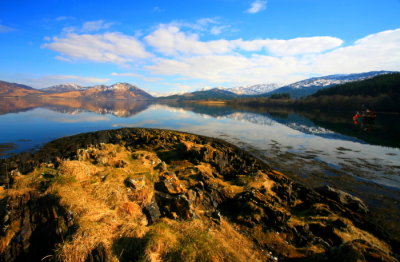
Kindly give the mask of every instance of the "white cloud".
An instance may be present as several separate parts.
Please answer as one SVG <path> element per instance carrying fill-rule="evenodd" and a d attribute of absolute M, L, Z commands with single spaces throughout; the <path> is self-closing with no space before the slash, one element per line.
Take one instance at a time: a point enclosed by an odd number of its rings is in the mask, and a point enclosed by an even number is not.
<path fill-rule="evenodd" d="M 146 77 L 140 74 L 128 72 L 124 73 L 118 73 L 114 72 L 109 75 L 116 77 L 131 77 L 140 79 L 147 82 L 153 82 L 163 80 L 159 78 L 150 77 Z"/>
<path fill-rule="evenodd" d="M 255 0 L 251 5 L 249 9 L 246 10 L 246 12 L 250 14 L 254 14 L 262 11 L 266 9 L 267 3 L 267 1 L 265 0 Z"/>
<path fill-rule="evenodd" d="M 199 41 L 199 35 L 182 32 L 179 27 L 171 25 L 162 25 L 157 29 L 144 38 L 147 43 L 163 54 L 168 55 L 175 55 L 179 54 L 190 55 L 199 55 L 226 54 L 231 52 L 240 50 L 257 52 L 260 51 L 268 51 L 273 55 L 283 56 L 300 55 L 310 53 L 319 53 L 342 45 L 343 41 L 337 38 L 325 36 L 321 37 L 314 37 L 298 38 L 286 40 L 272 39 L 265 39 L 245 41 L 241 39 L 233 40 L 227 40 L 223 39 L 211 41 Z M 221 28 L 217 28 L 214 33 L 220 33 Z"/>
<path fill-rule="evenodd" d="M 311 75 L 318 74 L 322 75 L 338 73 L 347 73 L 362 72 L 374 70 L 400 70 L 400 29 L 396 29 L 373 34 L 363 38 L 350 45 L 338 48 L 344 42 L 340 39 L 332 37 L 321 37 L 299 38 L 284 40 L 255 40 L 251 41 L 237 40 L 228 41 L 228 51 L 223 53 L 213 52 L 206 55 L 198 54 L 194 56 L 178 56 L 168 59 L 164 58 L 156 59 L 153 64 L 145 67 L 155 74 L 180 76 L 190 79 L 197 79 L 216 84 L 224 83 L 233 85 L 246 84 L 254 84 L 264 82 L 273 82 L 288 83 L 306 78 Z M 269 50 L 269 54 L 254 53 L 249 56 L 238 52 L 236 48 L 252 52 L 260 51 L 265 48 Z M 177 51 L 169 50 L 171 54 Z M 207 45 L 208 41 L 201 44 Z"/>
<path fill-rule="evenodd" d="M 145 37 L 145 41 L 159 52 L 160 52 L 166 55 L 175 55 L 179 54 L 192 55 L 192 54 L 199 55 L 220 54 L 229 52 L 232 48 L 230 42 L 226 40 L 218 40 L 205 42 L 199 41 L 199 35 L 195 34 L 191 34 L 180 31 L 179 27 L 171 25 L 162 25 L 149 35 Z"/>
<path fill-rule="evenodd" d="M 228 25 L 222 25 L 220 26 L 212 26 L 210 30 L 210 33 L 213 35 L 219 35 L 224 31 L 229 28 L 231 27 Z"/>
<path fill-rule="evenodd" d="M 59 80 L 78 81 L 86 83 L 103 83 L 108 81 L 111 79 L 105 78 L 87 77 L 78 76 L 72 75 L 50 75 L 43 78 L 50 79 Z"/>
<path fill-rule="evenodd" d="M 182 94 L 190 92 L 195 90 L 197 88 L 191 85 L 186 85 L 178 83 L 160 83 L 160 85 L 168 86 L 167 87 L 169 91 L 170 92 L 159 92 L 149 91 L 150 94 L 156 97 L 173 95 L 178 94 Z"/>
<path fill-rule="evenodd" d="M 147 52 L 146 52 L 143 46 L 136 38 L 116 32 L 110 32 L 112 33 L 96 34 L 80 34 L 70 33 L 63 37 L 52 37 L 53 42 L 42 45 L 43 48 L 47 48 L 60 53 L 62 58 L 72 60 L 87 60 L 97 62 L 107 62 L 119 64 L 132 62 L 140 58 L 147 58 L 151 55 Z"/>
<path fill-rule="evenodd" d="M 220 18 L 215 17 L 211 18 L 204 18 L 198 19 L 194 22 L 176 21 L 166 24 L 162 24 L 158 27 L 163 26 L 167 27 L 171 26 L 188 29 L 199 32 L 204 32 L 209 30 L 210 26 L 218 24 L 220 24 L 219 19 Z"/>
<path fill-rule="evenodd" d="M 93 21 L 85 22 L 82 26 L 81 31 L 84 32 L 94 32 L 98 31 L 102 29 L 106 29 L 110 28 L 113 24 L 114 23 L 106 23 L 102 20 L 96 20 L 98 21 Z"/>
<path fill-rule="evenodd" d="M 173 76 L 183 81 L 189 80 L 206 85 L 214 86 L 220 84 L 233 86 L 272 82 L 287 83 L 304 79 L 312 75 L 322 75 L 338 73 L 346 73 L 363 72 L 373 70 L 400 70 L 400 28 L 369 35 L 352 43 L 345 43 L 341 39 L 330 36 L 301 37 L 290 39 L 222 39 L 206 41 L 202 40 L 201 30 L 209 31 L 216 26 L 214 33 L 221 33 L 217 19 L 208 18 L 198 20 L 193 24 L 173 23 L 160 25 L 147 35 L 136 38 L 119 33 L 93 34 L 83 34 L 69 33 L 62 36 L 52 38 L 51 42 L 42 46 L 60 53 L 58 58 L 69 61 L 80 60 L 87 60 L 95 62 L 108 62 L 128 66 L 126 73 L 110 73 L 115 77 L 136 77 L 145 81 L 160 81 L 160 75 L 169 79 Z M 141 63 L 140 71 L 129 72 L 133 63 Z M 146 45 L 153 54 L 145 50 Z"/>
<path fill-rule="evenodd" d="M 388 30 L 376 34 L 372 34 L 358 40 L 352 45 L 340 48 L 324 54 L 319 55 L 314 64 L 314 70 L 321 74 L 332 73 L 332 72 L 343 73 L 362 72 L 374 70 L 400 70 L 400 29 Z"/>
<path fill-rule="evenodd" d="M 233 40 L 232 43 L 238 47 L 246 51 L 260 51 L 267 48 L 271 55 L 284 56 L 300 55 L 310 53 L 319 53 L 339 46 L 343 44 L 342 40 L 338 38 L 326 36 L 322 36 L 320 37 L 314 37 L 296 38 L 287 40 L 271 39 L 254 40 L 250 41 L 238 40 Z"/>
<path fill-rule="evenodd" d="M 71 16 L 59 16 L 55 18 L 55 21 L 60 22 L 68 20 L 74 20 L 75 18 Z"/>
<path fill-rule="evenodd" d="M 138 77 L 141 75 L 134 73 L 118 73 L 114 72 L 109 75 L 114 76 L 123 76 L 134 77 Z"/>
<path fill-rule="evenodd" d="M 201 34 L 208 34 L 217 35 L 221 33 L 227 29 L 231 27 L 231 25 L 222 24 L 219 17 L 207 17 L 209 18 L 204 18 L 198 19 L 194 22 L 179 21 L 174 21 L 166 24 L 162 24 L 158 25 L 156 29 L 163 27 L 165 28 L 172 27 L 180 28 L 180 30 L 184 30 L 189 31 L 192 33 Z"/>
<path fill-rule="evenodd" d="M 301 79 L 298 74 L 306 72 L 310 70 L 306 62 L 292 57 L 278 58 L 269 56 L 255 55 L 248 58 L 241 55 L 212 55 L 210 56 L 200 56 L 184 58 L 175 60 L 171 59 L 158 59 L 155 64 L 146 68 L 155 74 L 181 76 L 190 79 L 198 79 L 207 81 L 216 84 L 227 84 L 238 85 L 255 84 L 268 81 L 272 82 L 295 81 Z"/>
<path fill-rule="evenodd" d="M 5 33 L 14 31 L 16 29 L 3 25 L 0 24 L 0 33 Z"/>

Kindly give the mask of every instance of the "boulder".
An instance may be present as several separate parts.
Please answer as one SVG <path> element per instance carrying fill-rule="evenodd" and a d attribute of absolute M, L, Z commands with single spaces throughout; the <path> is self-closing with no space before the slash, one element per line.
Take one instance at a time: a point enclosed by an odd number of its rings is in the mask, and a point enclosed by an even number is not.
<path fill-rule="evenodd" d="M 134 190 L 141 190 L 146 185 L 144 177 L 132 178 L 128 177 L 124 182 L 125 186 L 126 186 Z"/>
<path fill-rule="evenodd" d="M 355 212 L 365 214 L 369 213 L 369 209 L 368 208 L 362 200 L 345 192 L 327 185 L 323 186 L 315 189 L 318 193 L 339 203 L 349 209 Z"/>
<path fill-rule="evenodd" d="M 174 195 L 180 194 L 186 191 L 186 190 L 181 184 L 179 180 L 173 172 L 165 172 L 160 175 L 160 181 L 156 183 L 155 184 L 155 189 L 162 192 Z"/>
<path fill-rule="evenodd" d="M 161 214 L 157 203 L 153 200 L 150 204 L 143 208 L 143 212 L 146 216 L 147 220 L 148 220 L 149 224 L 154 224 L 161 216 Z"/>

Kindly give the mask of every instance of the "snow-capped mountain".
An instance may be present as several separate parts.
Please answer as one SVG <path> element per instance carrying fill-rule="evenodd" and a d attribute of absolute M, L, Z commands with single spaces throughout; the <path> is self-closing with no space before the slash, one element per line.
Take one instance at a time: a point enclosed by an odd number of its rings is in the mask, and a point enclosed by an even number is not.
<path fill-rule="evenodd" d="M 86 87 L 84 91 L 82 91 L 82 96 L 89 97 L 97 97 L 113 99 L 126 99 L 130 98 L 139 99 L 154 99 L 151 95 L 136 86 L 126 83 L 119 83 L 109 86 L 103 85 L 99 85 L 90 87 Z"/>
<path fill-rule="evenodd" d="M 41 90 L 41 91 L 48 92 L 65 92 L 76 91 L 80 91 L 84 89 L 85 88 L 81 86 L 73 83 L 67 83 L 69 84 L 64 84 L 56 85 L 42 89 Z"/>
<path fill-rule="evenodd" d="M 265 94 L 267 96 L 278 93 L 290 93 L 291 97 L 296 98 L 305 96 L 310 95 L 316 92 L 321 89 L 333 86 L 350 82 L 363 80 L 371 78 L 383 74 L 396 73 L 392 71 L 373 71 L 371 72 L 352 74 L 339 74 L 320 77 L 316 77 L 304 80 L 276 89 Z"/>
<path fill-rule="evenodd" d="M 270 84 L 261 84 L 246 86 L 240 86 L 232 88 L 224 89 L 226 90 L 235 93 L 239 95 L 256 95 L 266 93 L 274 90 L 280 87 L 278 84 L 272 83 Z"/>
<path fill-rule="evenodd" d="M 153 99 L 153 97 L 149 94 L 143 90 L 133 85 L 126 83 L 119 83 L 108 86 L 106 85 L 99 85 L 86 87 L 82 87 L 78 85 L 73 84 L 63 85 L 47 88 L 47 92 L 43 96 L 55 97 L 64 98 L 84 98 L 107 99 L 111 99 L 123 100 L 127 99 L 138 100 L 144 100 Z"/>

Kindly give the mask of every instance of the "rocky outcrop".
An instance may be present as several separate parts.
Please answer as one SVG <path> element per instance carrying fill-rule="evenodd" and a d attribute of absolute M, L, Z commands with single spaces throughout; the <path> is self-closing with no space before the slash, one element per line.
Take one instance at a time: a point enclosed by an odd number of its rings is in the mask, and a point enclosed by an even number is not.
<path fill-rule="evenodd" d="M 366 214 L 369 212 L 368 208 L 362 200 L 345 192 L 342 191 L 326 185 L 327 186 L 320 187 L 315 189 L 317 192 L 333 200 L 338 202 L 344 206 L 350 209 L 359 213 L 363 213 Z"/>
<path fill-rule="evenodd" d="M 47 144 L 35 154 L 24 154 L 1 161 L 3 185 L 9 188 L 0 192 L 0 222 L 5 225 L 0 236 L 1 260 L 6 261 L 25 261 L 29 257 L 71 261 L 126 261 L 142 259 L 147 260 L 186 261 L 271 261 L 284 260 L 307 261 L 396 261 L 398 244 L 393 241 L 379 227 L 368 222 L 368 210 L 361 200 L 344 192 L 328 187 L 313 190 L 293 182 L 287 177 L 238 148 L 220 140 L 173 131 L 146 129 L 121 129 L 84 134 L 60 139 Z"/>
<path fill-rule="evenodd" d="M 0 233 L 0 261 L 39 261 L 45 257 L 50 257 L 54 255 L 53 251 L 56 247 L 63 239 L 67 239 L 68 235 L 73 233 L 74 229 L 74 220 L 72 215 L 60 205 L 58 197 L 50 194 L 43 195 L 36 191 L 14 192 L 0 201 L 0 223 L 2 226 Z"/>

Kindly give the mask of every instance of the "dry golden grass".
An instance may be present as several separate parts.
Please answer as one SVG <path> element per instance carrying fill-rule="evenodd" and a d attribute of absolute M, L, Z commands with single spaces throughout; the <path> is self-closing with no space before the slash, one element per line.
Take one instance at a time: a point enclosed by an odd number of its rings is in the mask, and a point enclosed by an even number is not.
<path fill-rule="evenodd" d="M 14 220 L 16 221 L 12 221 L 9 227 L 6 232 L 5 236 L 1 237 L 0 240 L 0 253 L 2 253 L 8 245 L 12 239 L 16 234 L 16 233 L 20 231 L 21 223 L 21 221 L 19 220 Z"/>
<path fill-rule="evenodd" d="M 30 187 L 35 187 L 40 182 L 43 171 L 44 170 L 38 169 L 30 173 L 29 175 L 25 176 L 19 175 L 21 176 L 14 176 L 13 179 L 14 185 L 13 183 L 13 188 L 16 189 L 22 189 Z"/>
<path fill-rule="evenodd" d="M 234 225 L 221 218 L 219 225 L 202 216 L 204 207 L 199 204 L 194 211 L 200 218 L 187 221 L 180 221 L 164 218 L 150 226 L 141 209 L 153 201 L 154 195 L 154 182 L 158 181 L 159 173 L 153 169 L 161 161 L 155 153 L 142 150 L 132 152 L 120 145 L 102 144 L 96 147 L 92 147 L 79 151 L 78 161 L 61 161 L 57 169 L 47 165 L 41 166 L 26 176 L 19 176 L 12 189 L 0 191 L 0 198 L 7 196 L 17 197 L 33 191 L 60 196 L 60 204 L 72 213 L 78 228 L 71 238 L 58 245 L 56 255 L 58 260 L 69 262 L 85 261 L 89 253 L 101 243 L 106 249 L 112 261 L 128 260 L 151 261 L 268 261 L 268 254 L 258 247 L 268 247 L 280 256 L 291 258 L 300 258 L 312 253 L 317 254 L 326 251 L 321 247 L 314 245 L 298 248 L 288 243 L 289 234 L 265 231 L 260 224 L 251 229 Z M 251 175 L 244 174 L 233 181 L 226 181 L 210 164 L 202 163 L 192 167 L 188 161 L 172 161 L 168 167 L 169 171 L 178 173 L 179 183 L 189 186 L 199 182 L 194 177 L 199 178 L 231 199 L 248 188 L 264 189 L 267 193 L 255 192 L 256 197 L 268 203 L 278 196 L 271 190 L 275 185 L 270 176 L 285 176 L 275 171 L 268 173 L 259 172 Z M 367 241 L 374 247 L 390 254 L 390 247 L 370 234 L 353 226 L 352 222 L 346 219 L 347 228 L 342 231 L 335 229 L 335 234 L 345 241 L 360 239 Z M 325 225 L 339 217 L 336 215 L 313 215 L 292 213 L 288 227 L 301 226 L 311 222 Z M 1 253 L 20 229 L 20 220 L 12 222 L 6 233 L 0 240 Z M 128 178 L 141 182 L 140 186 L 135 189 L 124 185 Z M 272 208 L 284 213 L 288 212 L 284 207 L 277 205 Z M 262 221 L 262 215 L 255 212 L 252 217 L 258 221 Z M 319 210 L 328 209 L 324 204 L 315 205 Z M 187 142 L 187 147 L 198 147 L 193 142 Z M 239 233 L 239 229 L 248 231 L 246 235 Z M 43 182 L 49 186 L 43 188 Z"/>
<path fill-rule="evenodd" d="M 98 168 L 94 165 L 81 161 L 62 161 L 59 168 L 58 167 L 59 175 L 66 177 L 73 177 L 77 180 L 82 182 L 83 181 L 90 179 L 92 176 L 98 172 Z"/>
<path fill-rule="evenodd" d="M 33 188 L 26 188 L 16 189 L 12 188 L 5 191 L 5 196 L 11 197 L 12 198 L 20 196 L 27 194 L 27 193 L 36 190 Z"/>
<path fill-rule="evenodd" d="M 228 222 L 222 220 L 221 225 L 209 224 L 205 224 L 204 221 L 197 219 L 190 221 L 177 221 L 164 219 L 151 227 L 149 231 L 145 236 L 145 244 L 143 261 L 265 261 L 266 257 L 258 250 L 253 248 L 253 242 L 237 232 L 234 229 Z"/>
<path fill-rule="evenodd" d="M 342 238 L 344 242 L 350 242 L 358 239 L 363 240 L 368 243 L 373 247 L 379 250 L 381 250 L 388 254 L 389 252 L 390 254 L 390 246 L 386 243 L 380 240 L 371 234 L 354 226 L 352 222 L 346 218 L 342 218 L 348 226 L 345 231 L 341 231 L 337 229 L 334 230 L 335 234 L 336 234 L 341 238 Z"/>
<path fill-rule="evenodd" d="M 297 250 L 297 248 L 290 244 L 286 240 L 286 235 L 282 233 L 276 232 L 264 232 L 261 226 L 256 226 L 252 231 L 252 237 L 254 237 L 260 245 L 267 246 L 277 254 L 280 256 L 288 257 L 290 258 L 303 257 L 304 255 Z"/>
<path fill-rule="evenodd" d="M 71 177 L 75 179 L 67 179 L 68 183 L 53 183 L 47 191 L 59 194 L 61 198 L 61 204 L 74 213 L 79 227 L 73 237 L 71 241 L 65 242 L 58 246 L 57 257 L 63 261 L 84 261 L 88 254 L 101 242 L 107 250 L 111 251 L 116 240 L 124 238 L 141 238 L 148 230 L 146 217 L 142 212 L 142 207 L 149 204 L 154 194 L 153 181 L 158 174 L 153 170 L 153 166 L 160 161 L 154 153 L 143 151 L 136 152 L 140 157 L 132 158 L 131 153 L 119 146 L 103 144 L 99 147 L 87 149 L 81 152 L 81 161 L 63 161 L 58 170 L 59 176 L 65 179 Z M 127 188 L 123 182 L 128 178 L 143 178 L 146 186 L 137 190 Z M 112 252 L 111 259 L 118 262 L 118 256 Z M 124 165 L 116 167 L 115 163 L 119 163 L 123 161 Z"/>

